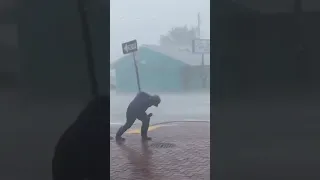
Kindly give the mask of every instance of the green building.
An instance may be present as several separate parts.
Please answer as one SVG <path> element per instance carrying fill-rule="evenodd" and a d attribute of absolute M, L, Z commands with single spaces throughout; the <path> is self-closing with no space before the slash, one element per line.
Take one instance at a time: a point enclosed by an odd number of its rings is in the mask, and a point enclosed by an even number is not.
<path fill-rule="evenodd" d="M 188 48 L 166 49 L 156 45 L 142 45 L 136 53 L 136 57 L 140 79 L 141 88 L 143 91 L 154 92 L 177 92 L 190 91 L 209 90 L 210 84 L 210 54 L 204 56 L 204 69 L 201 64 L 201 55 L 192 53 Z M 137 83 L 133 58 L 133 55 L 127 55 L 114 62 L 110 67 L 115 70 L 116 88 L 117 92 L 137 92 Z"/>

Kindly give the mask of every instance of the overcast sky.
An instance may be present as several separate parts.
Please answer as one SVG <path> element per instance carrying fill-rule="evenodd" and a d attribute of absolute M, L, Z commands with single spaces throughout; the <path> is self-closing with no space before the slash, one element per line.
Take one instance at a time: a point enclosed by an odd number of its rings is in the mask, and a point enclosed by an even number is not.
<path fill-rule="evenodd" d="M 122 56 L 121 43 L 135 39 L 138 41 L 138 45 L 145 44 L 158 44 L 160 35 L 164 34 L 174 27 L 187 25 L 192 26 L 197 26 L 197 13 L 200 12 L 202 22 L 201 26 L 202 30 L 201 32 L 204 39 L 210 37 L 210 0 L 111 0 L 110 3 L 111 8 L 110 21 L 110 36 L 111 38 L 110 43 L 111 62 Z"/>

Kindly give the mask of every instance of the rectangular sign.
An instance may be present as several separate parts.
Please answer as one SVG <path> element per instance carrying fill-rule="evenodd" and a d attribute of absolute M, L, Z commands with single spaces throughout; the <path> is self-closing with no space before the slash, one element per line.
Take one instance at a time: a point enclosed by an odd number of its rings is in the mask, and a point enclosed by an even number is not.
<path fill-rule="evenodd" d="M 135 40 L 133 40 L 122 44 L 123 55 L 124 54 L 126 54 L 134 52 L 138 50 L 137 41 Z"/>
<path fill-rule="evenodd" d="M 204 54 L 210 53 L 210 39 L 194 39 L 192 42 L 192 47 L 193 53 L 197 53 Z"/>

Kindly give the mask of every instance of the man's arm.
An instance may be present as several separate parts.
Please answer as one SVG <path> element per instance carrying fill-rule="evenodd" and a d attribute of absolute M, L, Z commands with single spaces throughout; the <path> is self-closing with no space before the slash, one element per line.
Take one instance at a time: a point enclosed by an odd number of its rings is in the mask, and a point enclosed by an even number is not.
<path fill-rule="evenodd" d="M 146 112 L 144 112 L 144 116 L 149 119 L 153 114 L 152 113 L 146 114 Z"/>
<path fill-rule="evenodd" d="M 152 113 L 146 114 L 148 113 L 145 112 L 141 113 L 138 117 L 138 119 L 142 121 L 146 120 L 150 120 L 150 118 L 153 114 Z"/>

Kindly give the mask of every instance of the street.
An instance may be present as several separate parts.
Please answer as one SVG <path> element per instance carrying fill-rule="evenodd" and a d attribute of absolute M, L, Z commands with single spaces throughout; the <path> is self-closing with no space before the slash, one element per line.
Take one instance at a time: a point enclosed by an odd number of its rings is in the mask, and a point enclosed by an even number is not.
<path fill-rule="evenodd" d="M 193 179 L 202 180 L 210 180 L 210 130 L 209 123 L 205 122 L 181 122 L 179 123 L 167 123 L 157 128 L 148 128 L 153 139 L 150 141 L 141 143 L 139 134 L 135 132 L 127 132 L 125 143 L 118 143 L 114 140 L 110 140 L 110 179 L 116 180 L 125 179 L 153 180 L 189 180 Z"/>

